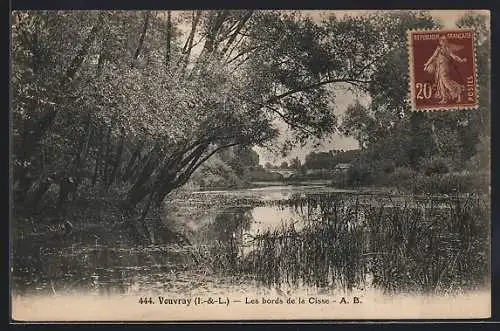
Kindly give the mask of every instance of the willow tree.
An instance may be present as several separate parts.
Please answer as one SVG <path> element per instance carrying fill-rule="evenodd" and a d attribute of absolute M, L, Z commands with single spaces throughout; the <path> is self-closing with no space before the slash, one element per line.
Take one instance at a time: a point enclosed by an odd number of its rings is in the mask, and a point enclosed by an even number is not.
<path fill-rule="evenodd" d="M 144 217 L 152 206 L 161 203 L 168 194 L 185 183 L 197 168 L 218 151 L 234 146 L 264 146 L 278 136 L 277 121 L 285 122 L 294 134 L 282 147 L 286 148 L 336 132 L 337 122 L 335 115 L 335 83 L 362 90 L 369 87 L 379 59 L 389 51 L 388 35 L 368 19 L 350 17 L 338 18 L 332 15 L 314 19 L 293 12 L 273 11 L 221 11 L 164 12 L 13 12 L 13 141 L 14 181 L 16 204 L 32 211 L 57 182 L 59 204 L 63 204 L 70 193 L 85 194 L 89 187 L 103 195 L 110 190 L 122 201 L 123 208 L 132 213 L 140 211 Z"/>

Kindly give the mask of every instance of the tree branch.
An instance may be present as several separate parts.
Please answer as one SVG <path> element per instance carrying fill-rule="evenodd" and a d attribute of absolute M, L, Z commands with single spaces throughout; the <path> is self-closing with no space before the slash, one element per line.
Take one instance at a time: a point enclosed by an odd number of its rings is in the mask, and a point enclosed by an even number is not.
<path fill-rule="evenodd" d="M 67 82 L 72 80 L 83 63 L 85 57 L 88 53 L 91 45 L 102 26 L 103 16 L 102 12 L 99 16 L 97 24 L 93 26 L 89 34 L 79 50 L 76 55 L 71 62 L 65 74 L 61 80 L 60 85 L 62 85 Z"/>
<path fill-rule="evenodd" d="M 196 32 L 199 20 L 201 15 L 201 11 L 199 10 L 192 14 L 193 15 L 191 29 L 190 33 L 187 40 L 186 41 L 182 51 L 183 56 L 180 57 L 179 62 L 179 63 L 183 63 L 181 72 L 183 73 L 188 65 L 189 59 L 193 46 L 194 37 Z"/>
<path fill-rule="evenodd" d="M 253 47 L 252 47 L 249 49 L 245 50 L 241 52 L 231 59 L 227 61 L 226 60 L 226 64 L 230 64 L 236 60 L 240 57 L 244 55 L 252 52 L 258 49 L 263 47 L 262 45 L 258 45 Z"/>
<path fill-rule="evenodd" d="M 142 49 L 145 37 L 148 27 L 150 16 L 150 11 L 146 12 L 145 17 L 143 28 L 139 41 L 137 48 L 134 55 L 134 60 L 137 60 L 140 54 L 141 50 Z M 132 64 L 132 68 L 134 65 L 135 64 Z"/>
<path fill-rule="evenodd" d="M 173 181 L 173 187 L 177 187 L 184 184 L 196 170 L 197 169 L 206 161 L 212 156 L 216 153 L 222 149 L 227 148 L 241 144 L 239 143 L 241 142 L 237 142 L 233 143 L 219 146 L 202 158 L 197 161 L 199 162 L 194 162 L 188 167 L 184 173 L 177 177 L 178 178 Z"/>
<path fill-rule="evenodd" d="M 195 62 L 194 68 L 190 74 L 190 78 L 196 72 L 200 72 L 201 68 L 203 68 L 217 48 L 220 41 L 217 40 L 217 37 L 221 30 L 224 23 L 229 15 L 229 10 L 225 10 L 221 11 L 218 11 L 214 19 L 211 18 L 206 35 L 204 46 Z"/>
<path fill-rule="evenodd" d="M 339 78 L 337 79 L 332 79 L 321 81 L 296 89 L 290 90 L 286 92 L 279 95 L 274 96 L 268 99 L 264 104 L 270 103 L 274 103 L 279 100 L 296 93 L 302 92 L 320 87 L 324 85 L 336 83 L 348 83 L 352 85 L 358 86 L 361 84 L 367 84 L 371 82 L 370 80 L 364 80 L 349 78 Z"/>
<path fill-rule="evenodd" d="M 210 26 L 207 34 L 206 41 L 202 50 L 200 54 L 200 58 L 208 56 L 214 51 L 215 47 L 215 42 L 218 34 L 219 34 L 222 27 L 225 21 L 229 14 L 229 10 L 224 10 L 218 12 L 213 22 Z"/>
<path fill-rule="evenodd" d="M 227 52 L 226 61 L 231 58 L 231 57 L 233 53 L 241 43 L 245 37 L 246 36 L 241 35 L 239 39 L 235 42 L 234 43 L 230 50 Z"/>
<path fill-rule="evenodd" d="M 231 35 L 231 36 L 221 52 L 221 58 L 226 53 L 231 45 L 235 40 L 238 35 L 238 34 L 245 25 L 247 22 L 251 17 L 253 13 L 253 11 L 249 11 L 238 23 L 235 30 Z"/>
<path fill-rule="evenodd" d="M 305 127 L 291 121 L 282 113 L 276 109 L 268 105 L 265 105 L 263 106 L 269 109 L 279 116 L 285 123 L 294 128 L 296 128 L 305 132 L 311 135 L 314 135 L 314 133 Z"/>

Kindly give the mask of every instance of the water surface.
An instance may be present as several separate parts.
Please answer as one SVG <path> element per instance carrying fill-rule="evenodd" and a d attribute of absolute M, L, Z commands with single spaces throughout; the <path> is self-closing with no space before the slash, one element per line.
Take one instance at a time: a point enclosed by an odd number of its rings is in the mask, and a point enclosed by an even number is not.
<path fill-rule="evenodd" d="M 71 240 L 43 241 L 20 240 L 14 246 L 13 286 L 16 293 L 60 294 L 84 291 L 97 294 L 155 292 L 160 293 L 169 292 L 190 293 L 219 291 L 223 289 L 255 293 L 264 285 L 279 292 L 284 288 L 300 284 L 299 279 L 305 279 L 303 286 L 317 288 L 334 287 L 363 289 L 376 275 L 380 286 L 392 290 L 420 285 L 435 288 L 459 286 L 460 281 L 465 284 L 472 277 L 477 280 L 487 267 L 486 246 L 477 243 L 486 242 L 476 223 L 488 226 L 488 222 L 472 212 L 472 219 L 455 213 L 453 204 L 430 200 L 421 203 L 414 199 L 373 195 L 358 198 L 355 191 L 337 189 L 318 184 L 305 185 L 277 185 L 236 190 L 219 190 L 194 192 L 186 199 L 176 199 L 166 202 L 163 221 L 170 226 L 176 226 L 185 233 L 191 245 L 187 247 L 157 243 L 132 245 L 118 238 L 112 243 L 104 243 L 91 236 L 74 236 Z M 247 254 L 253 258 L 248 273 L 239 272 Z M 314 222 L 326 222 L 324 230 L 314 230 Z M 454 279 L 456 273 L 461 273 L 467 277 Z M 258 236 L 267 236 L 264 241 L 256 242 Z M 389 205 L 378 209 L 382 202 Z M 459 218 L 465 224 L 456 223 Z M 470 262 L 479 258 L 482 262 Z M 454 263 L 447 267 L 449 259 Z"/>

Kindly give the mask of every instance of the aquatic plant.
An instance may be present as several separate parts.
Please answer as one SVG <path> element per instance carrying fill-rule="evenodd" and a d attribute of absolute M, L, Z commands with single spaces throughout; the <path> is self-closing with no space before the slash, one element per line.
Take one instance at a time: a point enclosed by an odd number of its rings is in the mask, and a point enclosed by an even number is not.
<path fill-rule="evenodd" d="M 482 286 L 487 278 L 489 267 L 488 261 L 489 251 L 488 202 L 478 197 L 415 197 L 411 199 L 396 199 L 391 196 L 367 199 L 359 195 L 314 194 L 290 199 L 287 203 L 302 211 L 302 226 L 299 230 L 293 223 L 285 223 L 274 229 L 268 229 L 253 235 L 244 254 L 227 245 L 223 248 L 233 260 L 226 272 L 252 274 L 261 283 L 268 286 L 295 286 L 338 287 L 344 289 L 363 288 L 368 284 L 389 292 L 451 292 Z M 219 253 L 217 263 L 221 262 Z"/>

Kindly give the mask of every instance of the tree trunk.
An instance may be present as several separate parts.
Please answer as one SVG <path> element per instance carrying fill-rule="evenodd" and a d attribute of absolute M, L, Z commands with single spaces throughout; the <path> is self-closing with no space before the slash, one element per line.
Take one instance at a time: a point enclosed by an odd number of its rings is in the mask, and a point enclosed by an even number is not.
<path fill-rule="evenodd" d="M 149 154 L 148 159 L 146 163 L 141 172 L 136 180 L 134 185 L 127 194 L 127 198 L 125 204 L 127 208 L 131 209 L 135 207 L 150 191 L 152 189 L 151 176 L 157 167 L 157 153 L 159 150 L 159 145 L 157 144 Z"/>
<path fill-rule="evenodd" d="M 55 110 L 50 110 L 42 116 L 40 120 L 31 122 L 26 125 L 24 131 L 21 145 L 22 147 L 19 152 L 19 161 L 23 163 L 26 162 L 31 162 L 31 158 L 40 146 L 40 142 L 50 126 L 57 113 Z M 33 182 L 34 178 L 30 174 L 30 167 L 16 166 L 14 169 L 14 177 L 16 181 L 19 181 L 19 191 L 20 195 L 23 200 Z"/>
<path fill-rule="evenodd" d="M 124 129 L 122 127 L 121 132 L 121 136 L 114 162 L 112 166 L 111 172 L 107 185 L 107 189 L 111 186 L 115 179 L 117 173 L 120 166 L 120 162 L 123 152 L 125 133 Z"/>
<path fill-rule="evenodd" d="M 99 130 L 99 131 L 96 138 L 99 143 L 98 149 L 97 152 L 95 162 L 94 174 L 92 180 L 92 186 L 96 186 L 95 185 L 99 176 L 100 167 L 101 161 L 101 156 L 103 148 L 102 135 L 103 137 L 103 129 L 100 125 Z"/>
<path fill-rule="evenodd" d="M 67 82 L 72 80 L 83 63 L 85 58 L 89 51 L 91 47 L 90 47 L 102 27 L 104 17 L 102 12 L 99 16 L 98 23 L 92 27 L 92 29 L 74 58 L 73 59 L 65 74 L 61 80 L 61 85 L 65 85 Z"/>
<path fill-rule="evenodd" d="M 61 206 L 67 198 L 69 193 L 73 194 L 72 195 L 73 199 L 75 199 L 76 192 L 79 186 L 84 178 L 84 170 L 88 152 L 90 140 L 92 133 L 92 127 L 91 116 L 89 112 L 87 123 L 87 135 L 82 134 L 82 135 L 78 151 L 73 164 L 68 172 L 68 177 L 61 179 L 61 188 L 60 192 L 63 193 L 60 197 L 59 206 Z"/>
<path fill-rule="evenodd" d="M 55 118 L 59 110 L 52 105 L 51 109 L 47 109 L 38 121 L 34 121 L 27 125 L 24 131 L 22 143 L 23 148 L 20 157 L 20 161 L 28 161 L 37 149 L 41 140 L 52 125 Z M 92 29 L 75 56 L 72 60 L 68 68 L 59 82 L 60 89 L 64 88 L 74 77 L 83 63 L 92 43 L 95 39 L 98 32 L 102 26 L 103 14 L 99 14 L 98 22 Z M 19 186 L 21 193 L 24 189 L 24 193 L 31 186 L 32 180 L 26 177 L 27 171 L 20 170 L 16 175 L 21 184 Z M 61 98 L 58 93 L 54 98 L 55 104 L 59 104 Z"/>
<path fill-rule="evenodd" d="M 112 146 L 111 143 L 111 133 L 112 129 L 111 124 L 108 129 L 106 141 L 105 145 L 106 147 L 106 154 L 103 159 L 103 163 L 102 176 L 103 181 L 102 182 L 104 186 L 103 188 L 104 190 L 109 179 L 108 172 L 108 171 L 111 155 Z"/>
<path fill-rule="evenodd" d="M 138 145 L 135 149 L 132 154 L 123 172 L 122 180 L 126 181 L 132 177 L 133 169 L 134 166 L 140 154 L 141 148 L 142 150 L 142 145 Z"/>
<path fill-rule="evenodd" d="M 209 60 L 214 51 L 217 47 L 216 42 L 217 35 L 219 34 L 224 22 L 229 14 L 229 10 L 222 10 L 224 11 L 219 11 L 210 23 L 208 30 L 209 30 L 206 36 L 206 40 L 203 48 L 198 58 L 195 68 L 196 69 L 191 72 L 191 76 L 195 71 L 199 72 L 205 65 Z"/>
<path fill-rule="evenodd" d="M 171 12 L 169 9 L 167 12 L 167 41 L 166 58 L 165 60 L 166 64 L 166 68 L 169 69 L 170 67 L 171 47 L 172 30 L 171 21 Z"/>
<path fill-rule="evenodd" d="M 150 209 L 152 203 L 154 199 L 155 193 L 155 192 L 153 189 L 149 194 L 149 198 L 142 212 L 142 213 L 140 221 L 142 223 L 145 219 Z"/>
<path fill-rule="evenodd" d="M 189 58 L 193 47 L 194 38 L 197 28 L 199 20 L 201 15 L 201 11 L 199 10 L 194 14 L 190 33 L 188 39 L 187 39 L 182 51 L 183 55 L 180 59 L 181 63 L 182 63 L 181 68 L 181 75 L 184 75 L 186 69 L 189 62 Z"/>
<path fill-rule="evenodd" d="M 249 19 L 250 19 L 254 11 L 250 11 L 239 21 L 235 30 L 232 34 L 228 41 L 221 52 L 221 59 L 222 59 L 229 49 L 230 47 L 234 42 L 236 38 Z"/>
<path fill-rule="evenodd" d="M 131 191 L 128 195 L 126 200 L 124 203 L 124 208 L 129 211 L 130 211 L 134 210 L 139 203 L 149 194 L 153 193 L 153 186 L 151 182 L 145 182 L 144 184 L 132 190 Z"/>
<path fill-rule="evenodd" d="M 143 28 L 139 41 L 138 45 L 135 52 L 134 57 L 132 64 L 132 67 L 134 67 L 135 60 L 136 61 L 137 61 L 143 46 L 149 23 L 150 16 L 150 12 L 148 10 L 145 15 L 144 23 Z"/>

